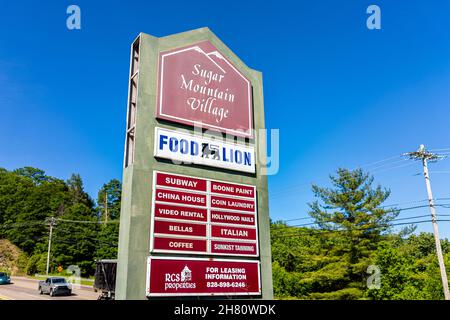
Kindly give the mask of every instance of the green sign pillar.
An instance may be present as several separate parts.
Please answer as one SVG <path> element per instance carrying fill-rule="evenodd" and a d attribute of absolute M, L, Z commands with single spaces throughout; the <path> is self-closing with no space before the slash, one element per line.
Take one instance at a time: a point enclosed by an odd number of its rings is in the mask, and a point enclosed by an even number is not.
<path fill-rule="evenodd" d="M 251 137 L 248 142 L 255 146 L 256 160 L 256 174 L 239 172 L 198 165 L 177 165 L 167 160 L 154 158 L 155 127 L 170 129 L 182 128 L 194 133 L 193 127 L 168 122 L 156 119 L 158 80 L 158 64 L 160 52 L 176 49 L 207 40 L 211 43 L 252 83 L 253 125 L 255 130 L 265 129 L 262 78 L 262 74 L 249 68 L 223 43 L 206 27 L 191 31 L 160 38 L 141 33 L 131 47 L 129 95 L 123 176 L 123 184 L 116 286 L 116 299 L 146 299 L 147 259 L 150 255 L 150 241 L 153 175 L 154 170 L 197 177 L 251 185 L 256 187 L 257 195 L 257 220 L 259 244 L 259 257 L 252 258 L 261 262 L 261 299 L 273 299 L 268 198 L 268 183 L 266 175 L 261 174 L 266 154 L 266 142 Z M 185 257 L 193 257 L 196 255 L 181 255 Z M 241 299 L 246 296 L 236 296 Z"/>

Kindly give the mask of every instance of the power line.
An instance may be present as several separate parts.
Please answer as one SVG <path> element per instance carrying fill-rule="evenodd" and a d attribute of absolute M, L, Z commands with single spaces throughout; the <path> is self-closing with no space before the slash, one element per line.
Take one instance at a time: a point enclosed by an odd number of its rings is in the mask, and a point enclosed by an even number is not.
<path fill-rule="evenodd" d="M 276 190 L 275 192 L 271 192 L 270 194 L 272 198 L 280 198 L 280 195 L 285 195 L 291 193 L 297 192 L 302 189 L 305 188 L 309 187 L 313 184 L 316 184 L 313 182 L 308 182 L 310 183 L 305 183 L 294 186 L 288 187 L 281 189 Z M 367 171 L 371 174 L 373 175 L 382 173 L 396 169 L 407 167 L 408 167 L 414 164 L 412 163 L 406 163 L 408 164 L 404 164 L 392 167 L 382 167 L 376 168 L 373 170 L 368 169 Z M 328 178 L 323 177 L 323 178 L 316 180 L 317 181 L 323 180 Z M 403 162 L 406 160 L 402 160 L 398 162 Z"/>
<path fill-rule="evenodd" d="M 402 165 L 391 167 L 392 168 L 388 168 L 381 170 L 375 170 L 371 172 L 369 171 L 371 174 L 379 174 L 385 172 L 390 171 L 394 169 L 397 169 L 410 166 L 414 163 L 409 163 L 407 164 Z"/>
<path fill-rule="evenodd" d="M 0 227 L 1 228 L 6 229 L 14 227 L 26 226 L 41 225 L 43 226 L 48 224 L 48 219 L 41 221 L 29 221 L 19 222 L 3 223 Z M 54 221 L 63 222 L 73 223 L 92 224 L 103 224 L 106 222 L 102 221 L 98 221 L 80 220 L 71 220 L 58 218 L 54 218 Z M 121 222 L 118 220 L 110 220 L 105 223 L 109 224 L 118 224 Z"/>
<path fill-rule="evenodd" d="M 404 165 L 400 165 L 389 167 L 395 164 L 400 163 L 405 161 L 405 159 L 397 160 L 395 159 L 401 158 L 402 155 L 395 155 L 390 157 L 370 163 L 354 167 L 352 170 L 373 167 L 365 170 L 372 174 L 378 174 L 393 170 L 411 166 L 414 163 L 409 163 Z M 305 183 L 284 188 L 276 190 L 273 192 L 271 192 L 271 198 L 280 198 L 279 195 L 284 195 L 288 193 L 292 193 L 297 191 L 303 188 L 309 187 L 314 182 Z M 450 155 L 450 149 L 445 148 L 443 149 L 434 149 L 434 151 L 441 150 L 443 151 L 448 150 Z M 326 176 L 321 178 L 315 181 L 320 181 L 326 179 Z M 443 156 L 444 154 L 440 155 Z"/>
<path fill-rule="evenodd" d="M 98 221 L 80 220 L 72 220 L 57 218 L 56 220 L 64 222 L 75 223 L 86 223 L 97 224 L 114 223 L 118 223 L 121 221 L 117 220 L 102 221 Z"/>
<path fill-rule="evenodd" d="M 398 221 L 407 220 L 419 218 L 428 217 L 427 213 L 426 215 L 420 215 L 411 217 L 399 218 L 397 220 L 397 218 L 390 221 Z"/>
<path fill-rule="evenodd" d="M 403 202 L 396 203 L 384 205 L 385 206 L 381 206 L 378 208 L 383 208 L 399 206 L 399 205 L 417 203 L 423 202 L 427 202 L 429 200 L 427 199 L 422 199 L 424 200 L 420 200 Z M 280 221 L 286 222 L 293 221 L 304 220 L 313 219 L 310 217 L 300 217 L 302 218 L 286 219 L 288 220 L 281 219 Z M 450 200 L 450 198 L 435 198 L 434 200 L 438 201 L 445 200 Z M 410 208 L 397 208 L 397 210 L 402 211 L 412 209 Z M 437 206 L 441 206 L 444 208 L 450 208 L 445 204 L 437 204 Z M 428 205 L 424 206 L 428 208 Z"/>
<path fill-rule="evenodd" d="M 373 226 L 362 228 L 354 228 L 350 230 L 339 229 L 329 230 L 310 228 L 303 228 L 291 226 L 287 226 L 290 228 L 296 228 L 296 230 L 290 229 L 292 230 L 271 230 L 271 235 L 282 238 L 293 236 L 291 237 L 299 236 L 303 235 L 298 233 L 309 232 L 314 232 L 318 233 L 322 235 L 323 234 L 341 232 L 358 231 L 362 231 L 374 229 L 385 229 L 396 226 L 405 225 L 415 225 L 425 223 L 429 223 L 429 220 L 423 220 L 419 221 L 416 221 L 400 223 L 393 224 L 382 226 Z M 438 222 L 450 222 L 450 219 L 442 219 Z M 282 231 L 276 234 L 275 231 Z"/>
<path fill-rule="evenodd" d="M 284 222 L 296 221 L 301 220 L 305 220 L 312 219 L 312 217 L 301 217 L 303 218 L 298 218 L 286 220 L 280 220 Z"/>
<path fill-rule="evenodd" d="M 427 199 L 422 199 L 424 200 L 420 200 L 404 202 L 393 204 L 381 206 L 381 208 L 388 207 L 392 207 L 400 205 L 409 204 L 425 202 L 430 201 Z M 436 198 L 435 200 L 450 200 L 450 198 L 439 198 L 441 199 Z"/>
<path fill-rule="evenodd" d="M 377 208 L 382 208 L 391 207 L 393 210 L 401 212 L 404 211 L 418 209 L 428 207 L 428 205 L 415 206 L 411 207 L 401 208 L 394 208 L 395 204 L 393 205 L 391 205 L 381 206 Z M 285 220 L 282 219 L 278 221 L 286 222 L 303 220 L 314 219 L 311 217 L 300 217 L 302 218 L 297 218 Z M 450 204 L 438 204 L 434 205 L 437 206 L 442 207 L 446 209 L 450 209 Z M 422 201 L 406 202 L 405 204 L 409 203 L 413 203 L 427 201 L 429 200 L 420 200 Z M 441 199 L 445 199 L 447 198 L 443 198 Z"/>
<path fill-rule="evenodd" d="M 5 228 L 8 226 L 23 226 L 40 225 L 38 224 L 45 225 L 46 223 L 46 221 L 25 221 L 23 222 L 19 222 L 5 223 L 0 226 L 1 228 Z"/>
<path fill-rule="evenodd" d="M 368 171 L 373 172 L 377 170 L 382 169 L 383 167 L 395 165 L 402 162 L 404 163 L 405 161 L 404 159 L 400 159 L 400 160 L 393 161 L 386 163 L 378 165 L 375 166 L 364 170 Z M 360 168 L 359 169 L 363 169 L 361 168 Z M 357 169 L 359 168 L 355 168 Z"/>
<path fill-rule="evenodd" d="M 77 236 L 77 239 L 81 239 L 80 238 L 84 240 L 96 241 L 97 243 L 110 244 L 112 244 L 109 242 L 99 238 L 94 235 L 88 235 L 84 233 L 80 230 L 70 230 L 60 229 L 56 229 L 56 230 L 55 234 L 58 235 L 58 232 L 61 232 L 66 234 L 75 235 Z M 68 238 L 62 238 L 65 240 Z M 75 241 L 76 243 L 76 240 L 72 240 Z M 57 240 L 60 241 L 60 239 Z M 114 244 L 117 245 L 117 244 L 118 243 Z M 81 234 L 81 238 L 80 236 Z"/>
<path fill-rule="evenodd" d="M 450 151 L 450 148 L 442 148 L 440 149 L 430 149 L 428 150 L 434 152 L 439 151 Z"/>
<path fill-rule="evenodd" d="M 396 218 L 389 221 L 389 222 L 396 221 L 400 221 L 413 219 L 425 217 L 428 217 L 428 215 L 421 215 L 417 216 L 401 218 Z M 301 227 L 311 225 L 319 224 L 319 222 L 310 222 L 312 223 L 308 223 L 296 225 L 289 225 L 289 227 Z M 336 222 L 336 220 L 330 219 L 328 220 L 320 221 L 320 223 L 329 223 Z M 393 225 L 395 224 L 390 224 Z"/>
<path fill-rule="evenodd" d="M 403 159 L 401 160 L 392 162 L 391 160 L 396 159 L 400 157 L 400 155 L 396 155 L 387 158 L 370 163 L 364 165 L 358 166 L 352 169 L 353 170 L 360 168 L 364 168 L 368 167 L 388 161 L 390 162 L 377 166 L 378 167 L 383 167 L 383 166 L 395 164 L 404 161 Z M 302 188 L 310 186 L 313 182 L 307 182 L 309 183 L 298 184 L 300 185 L 295 185 L 276 190 L 276 191 L 271 193 L 272 196 L 279 194 L 285 193 L 288 191 L 286 190 L 291 190 L 295 191 Z M 328 179 L 328 177 L 322 177 L 322 178 L 315 180 L 318 181 Z"/>
<path fill-rule="evenodd" d="M 396 159 L 400 157 L 399 155 L 394 155 L 396 156 L 393 156 L 380 160 L 367 164 L 361 165 L 354 168 L 353 170 L 355 169 L 368 167 L 373 165 L 387 161 L 394 159 Z"/>

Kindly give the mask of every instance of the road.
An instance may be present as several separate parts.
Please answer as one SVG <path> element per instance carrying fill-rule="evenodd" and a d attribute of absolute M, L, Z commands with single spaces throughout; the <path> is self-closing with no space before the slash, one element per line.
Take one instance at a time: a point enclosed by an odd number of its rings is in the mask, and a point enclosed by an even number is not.
<path fill-rule="evenodd" d="M 24 277 L 11 277 L 11 284 L 7 285 L 0 285 L 0 299 L 21 300 L 96 300 L 99 295 L 100 294 L 93 291 L 92 287 L 86 286 L 81 286 L 80 288 L 73 286 L 72 292 L 72 296 L 57 296 L 51 297 L 47 294 L 40 295 L 38 291 L 38 280 L 28 278 Z"/>

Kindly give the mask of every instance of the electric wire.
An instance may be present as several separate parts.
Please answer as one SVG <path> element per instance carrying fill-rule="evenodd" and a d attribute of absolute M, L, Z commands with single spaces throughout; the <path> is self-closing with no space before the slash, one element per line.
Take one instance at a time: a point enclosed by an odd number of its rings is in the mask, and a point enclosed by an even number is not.
<path fill-rule="evenodd" d="M 401 223 L 391 224 L 383 226 L 372 226 L 364 228 L 355 228 L 344 230 L 346 229 L 341 229 L 327 230 L 311 228 L 299 228 L 287 230 L 279 230 L 284 232 L 278 233 L 273 232 L 278 230 L 272 230 L 271 233 L 274 237 L 279 238 L 291 237 L 302 236 L 304 232 L 314 233 L 318 233 L 321 235 L 330 233 L 343 232 L 362 231 L 382 229 L 388 229 L 395 226 L 406 225 L 416 225 L 424 223 L 430 223 L 430 220 L 422 220 L 420 221 L 407 222 Z M 450 219 L 440 219 L 442 220 L 437 220 L 437 222 L 450 222 Z"/>
<path fill-rule="evenodd" d="M 395 204 L 391 205 L 381 206 L 377 208 L 383 208 L 390 207 L 392 210 L 400 212 L 405 211 L 423 208 L 429 207 L 429 205 L 423 205 L 410 207 L 402 208 L 395 208 Z M 289 219 L 288 220 L 280 219 L 276 221 L 287 222 L 296 221 L 300 220 L 304 220 L 313 219 L 310 217 L 303 217 L 299 218 Z M 434 204 L 435 207 L 441 207 L 446 209 L 450 209 L 450 204 Z M 403 204 L 407 204 L 421 202 L 429 201 L 427 200 L 419 200 L 421 201 L 406 202 Z M 443 199 L 447 199 L 445 198 L 440 198 Z"/>

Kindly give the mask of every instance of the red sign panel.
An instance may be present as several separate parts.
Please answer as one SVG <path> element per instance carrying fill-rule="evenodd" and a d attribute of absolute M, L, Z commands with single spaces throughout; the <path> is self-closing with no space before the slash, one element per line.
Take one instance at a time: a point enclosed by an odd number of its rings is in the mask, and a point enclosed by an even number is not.
<path fill-rule="evenodd" d="M 223 238 L 227 238 L 247 240 L 256 240 L 256 229 L 248 228 L 243 228 L 224 226 L 212 225 L 211 227 L 212 233 L 212 237 Z"/>
<path fill-rule="evenodd" d="M 167 202 L 182 204 L 186 204 L 200 206 L 206 206 L 206 195 L 184 192 L 169 190 L 160 189 L 156 189 L 156 201 Z"/>
<path fill-rule="evenodd" d="M 195 125 L 239 136 L 253 137 L 251 82 L 226 58 L 221 54 L 217 48 L 208 41 L 204 41 L 194 45 L 160 53 L 159 62 L 157 117 L 163 119 L 190 125 Z"/>
<path fill-rule="evenodd" d="M 154 174 L 152 223 L 151 228 L 151 252 L 168 253 L 188 253 L 241 256 L 258 256 L 258 251 L 256 211 L 256 195 L 255 186 L 236 184 L 187 176 L 171 174 L 155 171 Z"/>
<path fill-rule="evenodd" d="M 258 261 L 236 261 L 213 259 L 200 259 L 162 258 L 150 257 L 148 261 L 147 284 L 147 296 L 167 296 L 190 295 L 261 295 L 260 276 L 260 269 Z"/>
<path fill-rule="evenodd" d="M 211 253 L 218 253 L 238 255 L 255 255 L 257 252 L 256 243 L 234 242 L 230 242 L 213 240 L 211 243 Z"/>
<path fill-rule="evenodd" d="M 161 186 L 179 188 L 189 190 L 201 191 L 206 192 L 206 180 L 183 176 L 175 175 L 171 174 L 159 173 L 157 176 L 157 185 Z"/>
<path fill-rule="evenodd" d="M 179 219 L 193 221 L 200 221 L 207 222 L 207 209 L 171 205 L 158 203 L 155 203 L 154 206 L 155 217 L 159 218 L 174 219 Z"/>
<path fill-rule="evenodd" d="M 154 232 L 162 234 L 171 234 L 187 236 L 193 236 L 202 237 L 206 236 L 206 225 L 204 224 L 182 223 L 178 222 L 166 221 L 156 220 L 154 223 Z"/>
<path fill-rule="evenodd" d="M 207 241 L 205 240 L 192 239 L 178 238 L 170 238 L 154 236 L 154 248 L 160 250 L 171 251 L 178 252 L 176 251 L 189 252 L 194 252 L 203 253 L 207 251 Z"/>
<path fill-rule="evenodd" d="M 215 196 L 211 196 L 211 207 L 216 208 L 218 208 L 230 210 L 236 210 L 250 212 L 255 212 L 255 201 L 253 200 L 244 200 L 240 199 L 230 198 Z"/>
<path fill-rule="evenodd" d="M 211 181 L 211 193 L 217 193 L 226 195 L 230 195 L 243 197 L 254 198 L 255 196 L 255 188 L 251 186 L 247 186 L 234 184 Z"/>
<path fill-rule="evenodd" d="M 229 212 L 219 211 L 213 211 L 212 209 L 211 214 L 211 222 L 218 223 L 236 224 L 241 225 L 245 225 L 254 226 L 256 225 L 255 216 L 254 214 L 245 214 Z"/>

